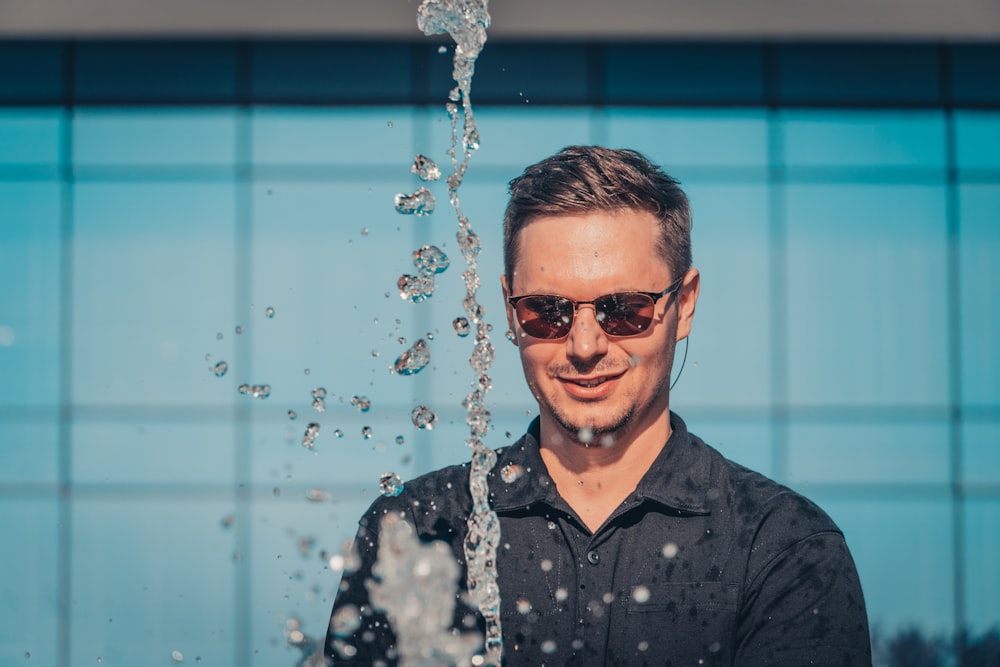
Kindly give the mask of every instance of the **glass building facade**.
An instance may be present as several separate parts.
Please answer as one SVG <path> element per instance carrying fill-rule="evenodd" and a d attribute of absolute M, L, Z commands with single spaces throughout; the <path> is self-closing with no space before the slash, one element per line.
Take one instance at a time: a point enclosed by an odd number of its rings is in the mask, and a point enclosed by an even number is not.
<path fill-rule="evenodd" d="M 417 152 L 432 157 L 448 174 L 450 59 L 437 42 L 257 41 L 0 41 L 0 408 L 0 664 L 84 665 L 165 664 L 180 657 L 207 665 L 292 665 L 303 656 L 285 637 L 292 617 L 310 637 L 322 637 L 339 576 L 336 557 L 388 470 L 407 478 L 468 457 L 462 399 L 469 390 L 471 340 L 453 332 L 464 292 L 455 221 L 443 182 L 430 184 L 439 204 L 427 218 L 396 214 L 393 197 L 423 185 L 409 169 Z M 876 638 L 876 663 L 886 665 L 905 634 L 952 641 L 941 664 L 978 664 L 968 649 L 1000 625 L 1000 144 L 1000 44 L 490 42 L 479 61 L 472 93 L 482 140 L 461 190 L 462 205 L 483 241 L 481 301 L 494 328 L 493 447 L 514 441 L 536 411 L 512 347 L 503 338 L 500 230 L 506 183 L 527 165 L 569 144 L 594 143 L 639 149 L 680 180 L 693 201 L 695 265 L 702 271 L 702 297 L 672 405 L 695 432 L 732 458 L 800 491 L 822 505 L 843 529 L 857 561 Z M 411 252 L 427 243 L 452 257 L 433 297 L 417 305 L 399 298 L 396 280 L 414 269 Z M 409 378 L 389 372 L 395 358 L 420 337 L 431 344 L 431 366 Z M 420 404 L 439 417 L 434 430 L 416 430 L 409 415 Z M 270 386 L 264 400 L 240 394 L 241 384 Z M 312 450 L 301 445 L 310 422 L 321 426 Z M 313 389 L 326 389 L 326 411 L 313 408 Z"/>

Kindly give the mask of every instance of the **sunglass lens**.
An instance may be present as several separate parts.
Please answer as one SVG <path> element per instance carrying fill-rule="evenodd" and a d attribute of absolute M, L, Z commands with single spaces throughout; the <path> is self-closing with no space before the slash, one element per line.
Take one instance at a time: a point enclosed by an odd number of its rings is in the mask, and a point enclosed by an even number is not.
<path fill-rule="evenodd" d="M 569 333 L 572 323 L 574 312 L 573 303 L 565 298 L 553 296 L 533 296 L 518 300 L 516 307 L 516 311 L 519 322 L 524 332 L 535 338 L 550 339 L 563 337 Z"/>
<path fill-rule="evenodd" d="M 646 295 L 638 293 L 621 293 L 608 295 L 600 298 L 595 304 L 598 321 L 606 333 L 616 336 L 633 336 L 646 331 L 652 322 L 654 310 L 654 301 Z"/>

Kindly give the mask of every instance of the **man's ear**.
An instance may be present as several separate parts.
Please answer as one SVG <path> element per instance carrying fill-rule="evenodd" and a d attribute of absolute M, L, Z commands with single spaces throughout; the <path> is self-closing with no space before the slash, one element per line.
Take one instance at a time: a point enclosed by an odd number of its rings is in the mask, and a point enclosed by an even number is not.
<path fill-rule="evenodd" d="M 508 330 L 514 334 L 507 338 L 516 346 L 518 345 L 517 330 L 515 323 L 513 308 L 509 305 L 508 300 L 510 293 L 509 287 L 506 276 L 501 274 L 500 279 L 501 284 Z"/>
<path fill-rule="evenodd" d="M 692 267 L 686 274 L 678 295 L 678 320 L 676 337 L 677 341 L 687 337 L 690 333 L 700 289 L 700 272 Z"/>

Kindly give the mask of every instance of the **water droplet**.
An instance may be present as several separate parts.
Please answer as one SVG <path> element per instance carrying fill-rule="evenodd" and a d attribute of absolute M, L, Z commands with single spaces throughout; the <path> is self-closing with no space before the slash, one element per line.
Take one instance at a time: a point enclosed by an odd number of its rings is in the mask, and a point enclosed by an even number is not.
<path fill-rule="evenodd" d="M 334 430 L 333 435 L 337 438 L 343 438 L 344 434 L 342 430 L 338 428 Z"/>
<path fill-rule="evenodd" d="M 222 332 L 218 332 L 216 336 L 217 340 L 221 340 L 225 337 L 224 336 Z"/>
<path fill-rule="evenodd" d="M 592 428 L 585 426 L 578 430 L 578 438 L 580 443 L 584 444 L 588 444 L 592 441 L 594 437 L 594 433 Z"/>
<path fill-rule="evenodd" d="M 388 472 L 381 475 L 379 481 L 380 491 L 382 495 L 391 497 L 400 495 L 404 488 L 404 484 L 399 475 L 393 472 Z"/>
<path fill-rule="evenodd" d="M 434 161 L 423 155 L 417 154 L 411 167 L 410 172 L 416 174 L 422 181 L 437 181 L 441 176 L 441 171 Z"/>
<path fill-rule="evenodd" d="M 371 401 L 365 396 L 354 395 L 350 400 L 350 404 L 356 407 L 359 411 L 364 413 L 369 411 L 371 407 Z"/>
<path fill-rule="evenodd" d="M 265 316 L 270 319 L 274 317 L 275 311 L 276 310 L 272 307 L 267 307 L 265 310 Z"/>
<path fill-rule="evenodd" d="M 378 350 L 374 349 L 371 350 L 371 355 L 373 358 L 377 358 L 379 355 L 380 354 Z"/>
<path fill-rule="evenodd" d="M 315 398 L 321 398 L 325 399 L 327 396 L 327 390 L 323 387 L 316 387 L 311 392 L 311 396 Z"/>
<path fill-rule="evenodd" d="M 229 529 L 234 525 L 235 521 L 235 517 L 231 514 L 223 517 L 220 522 L 221 526 L 225 529 Z"/>
<path fill-rule="evenodd" d="M 532 608 L 530 601 L 524 598 L 519 598 L 516 602 L 516 609 L 520 614 L 525 615 L 531 612 Z"/>
<path fill-rule="evenodd" d="M 228 364 L 224 361 L 219 361 L 213 368 L 214 374 L 218 377 L 223 377 L 226 373 L 228 369 Z"/>
<path fill-rule="evenodd" d="M 235 328 L 235 333 L 238 334 L 242 334 L 243 332 L 243 328 L 241 325 L 237 325 Z"/>
<path fill-rule="evenodd" d="M 402 214 L 421 216 L 426 216 L 434 211 L 436 203 L 433 193 L 427 187 L 421 187 L 413 193 L 409 195 L 402 193 L 395 195 L 394 202 L 396 211 Z"/>
<path fill-rule="evenodd" d="M 315 422 L 311 422 L 307 426 L 302 439 L 302 444 L 304 447 L 312 449 L 314 446 L 314 442 L 320 430 L 320 425 Z"/>
<path fill-rule="evenodd" d="M 430 360 L 430 350 L 427 342 L 423 339 L 418 339 L 412 346 L 401 354 L 395 361 L 393 368 L 396 373 L 407 376 L 415 374 L 419 372 L 429 364 Z"/>
<path fill-rule="evenodd" d="M 312 403 L 312 407 L 318 412 L 325 412 L 326 409 L 325 400 L 317 397 L 313 399 Z"/>
<path fill-rule="evenodd" d="M 281 491 L 279 487 L 274 487 L 272 492 L 274 496 L 278 497 L 279 496 L 280 496 Z"/>
<path fill-rule="evenodd" d="M 512 483 L 518 479 L 524 474 L 524 470 L 519 464 L 509 463 L 501 468 L 500 475 L 504 482 L 508 483 Z"/>
<path fill-rule="evenodd" d="M 238 386 L 238 391 L 241 395 L 245 395 L 249 394 L 250 389 L 250 385 L 248 384 L 242 384 Z"/>
<path fill-rule="evenodd" d="M 671 542 L 667 542 L 662 549 L 662 555 L 666 558 L 671 559 L 677 556 L 679 549 L 677 544 Z"/>
<path fill-rule="evenodd" d="M 327 491 L 319 488 L 311 488 L 306 495 L 306 499 L 311 502 L 323 502 L 329 500 L 331 496 Z"/>
<path fill-rule="evenodd" d="M 470 334 L 471 328 L 469 321 L 466 317 L 458 317 L 453 320 L 453 328 L 456 334 L 460 337 L 466 337 Z"/>
<path fill-rule="evenodd" d="M 397 445 L 403 445 L 405 441 L 404 436 L 400 435 L 395 436 L 395 441 Z"/>
<path fill-rule="evenodd" d="M 297 414 L 294 410 L 290 409 L 287 411 L 287 415 L 289 420 L 293 420 L 297 419 Z"/>
<path fill-rule="evenodd" d="M 542 643 L 540 647 L 541 651 L 546 654 L 554 654 L 557 649 L 557 644 L 554 640 L 550 639 L 545 639 Z"/>
<path fill-rule="evenodd" d="M 560 602 L 565 602 L 568 598 L 568 589 L 561 587 L 556 590 L 554 595 L 556 600 Z"/>
<path fill-rule="evenodd" d="M 415 427 L 426 430 L 432 430 L 437 421 L 437 417 L 435 413 L 426 406 L 420 405 L 411 410 L 411 419 Z"/>
<path fill-rule="evenodd" d="M 361 233 L 362 236 L 366 236 L 369 234 L 369 230 L 366 226 L 365 228 L 362 228 L 360 233 Z"/>
<path fill-rule="evenodd" d="M 393 121 L 389 120 L 391 121 L 387 121 L 387 127 L 391 129 L 392 128 L 394 127 L 393 122 Z"/>
<path fill-rule="evenodd" d="M 644 604 L 649 601 L 651 594 L 649 589 L 643 585 L 639 585 L 634 588 L 632 592 L 632 596 L 635 601 L 640 604 Z"/>
<path fill-rule="evenodd" d="M 447 269 L 450 265 L 450 261 L 446 254 L 437 247 L 432 245 L 425 245 L 413 252 L 412 256 L 414 264 L 422 274 L 427 273 L 441 273 Z"/>
<path fill-rule="evenodd" d="M 262 400 L 268 398 L 271 392 L 271 386 L 266 384 L 260 385 L 253 385 L 251 388 L 251 396 Z"/>
<path fill-rule="evenodd" d="M 309 368 L 307 368 L 303 370 L 305 375 L 310 375 L 310 371 L 311 372 Z"/>
<path fill-rule="evenodd" d="M 433 294 L 435 285 L 433 274 L 429 274 L 417 276 L 403 274 L 397 281 L 397 287 L 401 298 L 416 303 L 421 302 Z"/>
<path fill-rule="evenodd" d="M 437 52 L 440 54 L 446 54 L 448 51 L 447 47 L 443 45 L 441 45 L 440 47 L 439 45 Z"/>
<path fill-rule="evenodd" d="M 173 662 L 180 663 L 184 661 L 184 657 L 182 653 L 178 650 L 174 650 L 171 654 L 171 658 Z"/>
<path fill-rule="evenodd" d="M 363 438 L 367 440 L 372 438 L 373 434 L 372 428 L 369 426 L 363 426 L 361 432 Z"/>

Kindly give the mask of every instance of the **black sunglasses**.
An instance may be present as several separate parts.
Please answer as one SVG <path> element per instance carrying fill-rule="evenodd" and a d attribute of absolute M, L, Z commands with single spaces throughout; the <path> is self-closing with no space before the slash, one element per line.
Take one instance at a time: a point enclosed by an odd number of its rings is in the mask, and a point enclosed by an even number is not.
<path fill-rule="evenodd" d="M 683 276 L 661 292 L 624 292 L 604 295 L 590 301 L 577 301 L 557 295 L 532 294 L 510 297 L 507 301 L 514 310 L 522 330 L 531 337 L 542 339 L 558 339 L 567 336 L 571 329 L 578 306 L 586 304 L 594 305 L 596 321 L 607 335 L 622 337 L 633 336 L 646 332 L 654 317 L 655 305 L 659 299 L 678 290 L 683 282 Z"/>

